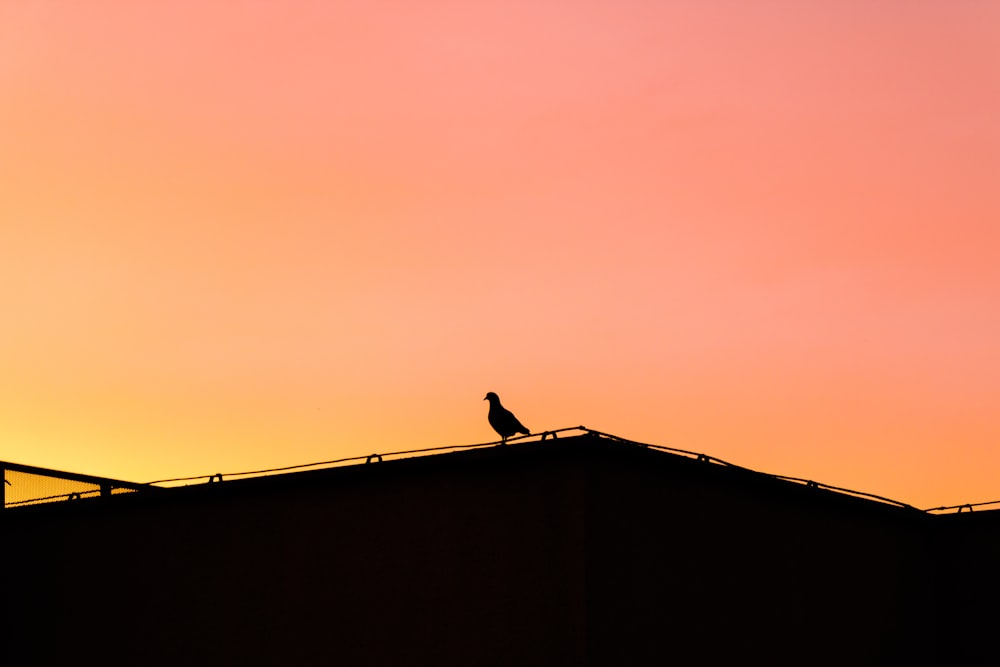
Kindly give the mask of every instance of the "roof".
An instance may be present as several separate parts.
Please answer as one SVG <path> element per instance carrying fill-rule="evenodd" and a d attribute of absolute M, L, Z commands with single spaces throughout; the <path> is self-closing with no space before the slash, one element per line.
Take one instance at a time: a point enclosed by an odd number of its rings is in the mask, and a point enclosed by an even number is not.
<path fill-rule="evenodd" d="M 701 453 L 632 441 L 580 426 L 507 439 L 507 446 L 494 442 L 380 453 L 273 469 L 160 480 L 143 484 L 2 462 L 8 482 L 4 508 L 23 507 L 96 497 L 154 494 L 161 501 L 184 496 L 197 497 L 206 492 L 234 494 L 268 492 L 305 485 L 336 483 L 352 480 L 418 475 L 455 469 L 469 470 L 483 466 L 504 467 L 530 465 L 546 461 L 604 466 L 621 465 L 660 475 L 681 475 L 691 479 L 737 487 L 751 493 L 782 494 L 790 503 L 817 498 L 864 508 L 923 514 L 939 510 L 973 510 L 969 505 L 921 510 L 889 498 L 805 479 L 759 472 Z"/>

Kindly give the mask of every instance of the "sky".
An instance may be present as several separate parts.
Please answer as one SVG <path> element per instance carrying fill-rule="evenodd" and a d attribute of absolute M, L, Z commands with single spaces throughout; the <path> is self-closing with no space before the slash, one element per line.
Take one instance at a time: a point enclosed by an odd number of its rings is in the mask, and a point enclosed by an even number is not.
<path fill-rule="evenodd" d="M 743 466 L 883 495 L 921 507 L 1000 500 L 1000 4 L 990 0 L 759 0 L 585 0 L 264 2 L 4 0 L 0 16 L 0 460 L 136 481 L 252 470 L 384 452 L 492 441 L 483 396 L 491 390 L 534 432 L 581 425 L 634 440 L 706 453 Z"/>

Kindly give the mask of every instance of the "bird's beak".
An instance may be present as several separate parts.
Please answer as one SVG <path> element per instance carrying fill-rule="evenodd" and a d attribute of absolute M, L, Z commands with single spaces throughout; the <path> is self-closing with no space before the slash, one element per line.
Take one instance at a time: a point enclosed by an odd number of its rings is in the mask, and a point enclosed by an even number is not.
<path fill-rule="evenodd" d="M 488 396 L 486 398 L 485 396 L 483 400 L 488 400 Z"/>

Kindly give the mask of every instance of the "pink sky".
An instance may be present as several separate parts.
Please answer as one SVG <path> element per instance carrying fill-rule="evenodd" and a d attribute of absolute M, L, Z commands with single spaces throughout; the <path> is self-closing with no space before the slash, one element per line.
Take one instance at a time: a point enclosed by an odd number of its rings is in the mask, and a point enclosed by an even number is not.
<path fill-rule="evenodd" d="M 482 396 L 493 390 L 535 431 L 581 424 L 628 438 L 708 453 L 748 467 L 873 492 L 922 506 L 1000 499 L 1000 187 L 1000 4 L 986 0 L 924 1 L 423 2 L 15 2 L 0 4 L 0 438 L 3 460 L 138 480 L 279 466 L 385 451 L 492 440 Z"/>

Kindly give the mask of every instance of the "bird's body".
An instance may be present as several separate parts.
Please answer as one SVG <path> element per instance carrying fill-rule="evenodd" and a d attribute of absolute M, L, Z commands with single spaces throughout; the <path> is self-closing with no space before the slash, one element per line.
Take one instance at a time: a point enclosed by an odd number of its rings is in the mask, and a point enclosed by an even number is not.
<path fill-rule="evenodd" d="M 502 444 L 506 444 L 506 439 L 518 433 L 529 435 L 530 431 L 508 410 L 501 405 L 498 395 L 493 392 L 489 392 L 484 399 L 490 402 L 488 420 L 493 429 L 502 437 Z"/>

